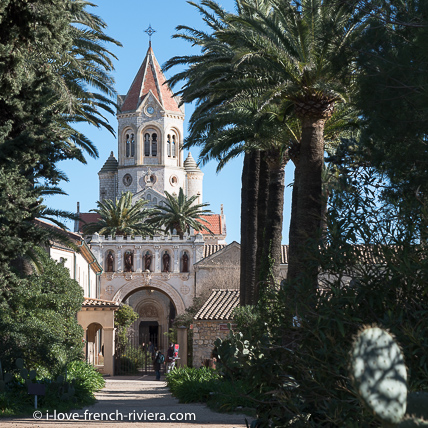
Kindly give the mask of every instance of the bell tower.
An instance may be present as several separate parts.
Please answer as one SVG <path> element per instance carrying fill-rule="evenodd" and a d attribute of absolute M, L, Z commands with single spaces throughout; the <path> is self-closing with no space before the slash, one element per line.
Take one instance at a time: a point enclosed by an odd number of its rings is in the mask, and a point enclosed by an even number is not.
<path fill-rule="evenodd" d="M 202 180 L 203 174 L 192 158 L 191 172 L 189 176 L 189 162 L 184 162 L 182 149 L 183 140 L 184 106 L 179 106 L 179 99 L 173 95 L 150 44 L 147 53 L 126 95 L 119 95 L 117 100 L 118 108 L 117 116 L 118 122 L 118 159 L 112 154 L 99 173 L 100 181 L 100 200 L 117 197 L 123 192 L 132 191 L 135 200 L 143 198 L 159 204 L 164 198 L 164 191 L 177 195 L 181 186 L 188 197 L 198 193 L 198 201 L 202 203 Z M 112 170 L 113 164 L 117 165 L 114 175 Z M 195 186 L 196 181 L 200 185 Z"/>

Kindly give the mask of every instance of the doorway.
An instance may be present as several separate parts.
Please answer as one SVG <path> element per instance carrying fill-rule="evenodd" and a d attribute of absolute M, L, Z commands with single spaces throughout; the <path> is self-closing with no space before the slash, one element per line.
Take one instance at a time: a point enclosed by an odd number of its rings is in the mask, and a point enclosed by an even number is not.
<path fill-rule="evenodd" d="M 143 343 L 147 345 L 150 341 L 154 346 L 154 347 L 158 347 L 159 343 L 158 344 L 159 332 L 159 323 L 156 321 L 141 321 L 139 325 L 139 341 L 140 347 Z"/>

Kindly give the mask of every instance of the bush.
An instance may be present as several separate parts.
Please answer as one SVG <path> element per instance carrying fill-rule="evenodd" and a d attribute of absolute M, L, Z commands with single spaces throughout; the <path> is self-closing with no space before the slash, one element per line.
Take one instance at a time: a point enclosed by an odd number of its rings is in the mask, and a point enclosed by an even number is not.
<path fill-rule="evenodd" d="M 209 368 L 203 367 L 199 369 L 186 367 L 177 367 L 166 375 L 166 380 L 171 391 L 180 401 L 185 403 L 196 402 L 205 402 L 208 398 L 213 390 L 213 386 L 220 377 L 215 371 Z"/>
<path fill-rule="evenodd" d="M 181 367 L 176 368 L 166 375 L 166 379 L 169 387 L 173 395 L 178 398 L 180 402 L 186 403 L 197 402 L 203 402 L 208 404 L 208 406 L 218 411 L 229 412 L 237 410 L 242 411 L 242 408 L 253 406 L 253 400 L 248 394 L 248 385 L 244 380 L 234 381 L 223 378 L 218 371 L 204 367 L 198 368 Z"/>
<path fill-rule="evenodd" d="M 258 394 L 257 419 L 252 426 L 268 427 L 281 426 L 370 427 L 379 426 L 372 414 L 362 407 L 349 377 L 349 358 L 353 337 L 364 324 L 377 324 L 393 333 L 402 347 L 408 369 L 408 382 L 410 391 L 428 391 L 428 363 L 426 358 L 428 321 L 428 256 L 426 244 L 420 245 L 420 225 L 415 224 L 417 220 L 412 209 L 406 210 L 405 204 L 395 207 L 379 199 L 373 199 L 372 189 L 366 187 L 369 179 L 376 189 L 372 173 L 368 172 L 366 177 L 355 177 L 352 192 L 332 199 L 329 214 L 329 232 L 320 250 L 318 241 L 307 251 L 321 271 L 321 289 L 315 291 L 311 282 L 305 283 L 304 275 L 295 285 L 283 281 L 280 289 L 264 290 L 258 306 L 254 308 L 257 325 L 251 331 L 264 331 L 261 335 L 249 335 L 249 325 L 242 325 L 244 334 L 234 333 L 218 344 L 219 356 L 232 380 L 244 377 L 253 392 Z"/>
<path fill-rule="evenodd" d="M 69 382 L 73 382 L 76 391 L 75 394 L 78 398 L 84 397 L 93 398 L 93 393 L 102 389 L 105 385 L 105 381 L 102 375 L 90 364 L 85 361 L 78 360 L 70 363 L 67 368 L 67 379 Z"/>
<path fill-rule="evenodd" d="M 40 377 L 40 375 L 32 374 L 28 375 L 28 369 L 16 370 L 13 375 L 6 374 L 7 382 L 2 383 L 2 388 L 0 392 L 0 416 L 14 416 L 31 414 L 34 410 L 34 396 L 27 394 L 27 383 L 32 382 L 44 384 L 46 388 L 46 395 L 38 397 L 38 407 L 43 412 L 47 410 L 51 411 L 55 410 L 64 412 L 77 407 L 82 407 L 91 404 L 95 401 L 94 392 L 103 388 L 105 384 L 103 377 L 94 367 L 84 361 L 78 360 L 68 364 L 67 369 L 67 373 L 54 377 Z"/>

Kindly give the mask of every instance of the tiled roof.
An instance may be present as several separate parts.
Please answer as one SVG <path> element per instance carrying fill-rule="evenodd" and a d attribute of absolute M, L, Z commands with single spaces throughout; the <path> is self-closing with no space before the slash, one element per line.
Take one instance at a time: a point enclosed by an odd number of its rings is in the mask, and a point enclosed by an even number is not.
<path fill-rule="evenodd" d="M 65 230 L 53 224 L 52 224 L 40 219 L 35 219 L 34 221 L 36 225 L 37 225 L 44 228 L 51 229 L 52 229 L 60 233 L 65 235 L 75 243 L 80 243 L 80 242 L 82 238 L 81 236 L 77 234 L 67 230 Z"/>
<path fill-rule="evenodd" d="M 83 226 L 88 223 L 95 222 L 96 222 L 102 217 L 97 213 L 79 213 L 79 218 L 80 218 L 78 226 L 78 231 L 81 232 L 82 232 Z"/>
<path fill-rule="evenodd" d="M 221 216 L 218 214 L 214 214 L 212 215 L 201 215 L 200 217 L 206 220 L 206 222 L 202 221 L 198 221 L 212 231 L 214 235 L 220 235 L 222 234 L 221 221 Z M 210 233 L 205 230 L 200 230 L 202 231 L 198 232 L 204 235 L 210 235 L 208 234 Z"/>
<path fill-rule="evenodd" d="M 91 298 L 85 298 L 85 299 L 82 305 L 84 307 L 112 307 L 117 308 L 121 305 L 113 301 Z"/>
<path fill-rule="evenodd" d="M 214 289 L 208 299 L 196 315 L 194 320 L 227 320 L 231 319 L 232 310 L 239 305 L 240 293 L 238 289 Z"/>
<path fill-rule="evenodd" d="M 226 244 L 205 244 L 204 247 L 203 258 L 209 257 L 210 256 L 218 251 L 219 251 L 227 246 Z M 288 264 L 288 260 L 289 246 L 287 245 L 282 245 L 281 248 L 281 264 Z"/>
<path fill-rule="evenodd" d="M 209 256 L 226 247 L 226 244 L 206 244 L 204 245 L 203 254 L 203 258 L 209 257 Z"/>
<path fill-rule="evenodd" d="M 121 109 L 122 112 L 131 111 L 135 111 L 147 95 L 151 91 L 162 106 L 168 111 L 173 111 L 178 113 L 182 113 L 177 103 L 169 86 L 165 84 L 166 80 L 156 59 L 151 47 L 149 47 L 145 58 L 127 94 Z"/>

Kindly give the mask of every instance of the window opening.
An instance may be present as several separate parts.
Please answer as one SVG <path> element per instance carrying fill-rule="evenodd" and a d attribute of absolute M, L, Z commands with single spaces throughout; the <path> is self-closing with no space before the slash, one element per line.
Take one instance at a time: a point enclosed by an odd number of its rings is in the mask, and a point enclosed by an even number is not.
<path fill-rule="evenodd" d="M 147 133 L 146 132 L 144 139 L 144 155 L 146 156 L 150 156 L 150 135 Z"/>
<path fill-rule="evenodd" d="M 152 135 L 152 156 L 157 156 L 157 135 L 158 134 L 154 133 Z"/>
<path fill-rule="evenodd" d="M 175 135 L 173 135 L 172 138 L 172 157 L 176 157 L 176 146 Z"/>
<path fill-rule="evenodd" d="M 171 157 L 171 139 L 169 134 L 167 137 L 167 156 L 170 157 Z"/>

